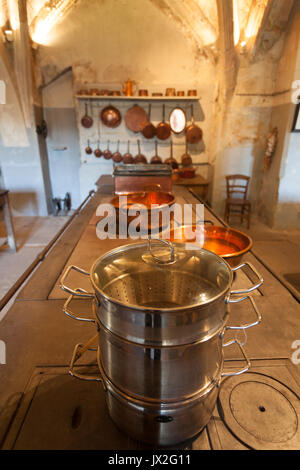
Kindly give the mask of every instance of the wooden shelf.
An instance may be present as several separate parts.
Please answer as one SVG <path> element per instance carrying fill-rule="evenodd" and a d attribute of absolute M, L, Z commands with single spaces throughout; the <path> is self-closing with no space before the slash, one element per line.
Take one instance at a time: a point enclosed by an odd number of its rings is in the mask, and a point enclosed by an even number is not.
<path fill-rule="evenodd" d="M 123 101 L 176 101 L 198 101 L 202 98 L 199 96 L 130 96 L 132 97 L 124 96 L 103 96 L 81 95 L 76 95 L 76 98 L 82 100 L 90 100 Z"/>

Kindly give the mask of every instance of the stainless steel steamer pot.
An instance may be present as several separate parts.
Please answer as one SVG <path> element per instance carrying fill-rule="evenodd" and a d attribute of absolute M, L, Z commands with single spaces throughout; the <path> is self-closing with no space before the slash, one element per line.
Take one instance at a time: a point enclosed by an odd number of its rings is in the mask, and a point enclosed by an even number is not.
<path fill-rule="evenodd" d="M 164 240 L 135 243 L 118 248 L 107 253 L 94 262 L 90 272 L 85 271 L 75 266 L 69 266 L 61 278 L 60 287 L 73 296 L 84 298 L 95 298 L 98 320 L 110 331 L 116 335 L 137 343 L 147 345 L 167 346 L 192 343 L 203 340 L 222 328 L 227 312 L 228 304 L 246 300 L 248 294 L 262 285 L 263 279 L 251 264 L 247 262 L 233 269 L 220 257 L 209 251 L 186 244 L 168 242 Z M 258 283 L 247 289 L 231 290 L 234 272 L 247 265 L 258 279 Z M 95 293 L 86 292 L 79 288 L 73 289 L 65 285 L 65 281 L 72 268 L 89 277 Z M 65 312 L 77 319 L 67 307 Z M 86 318 L 82 321 L 94 321 Z"/>
<path fill-rule="evenodd" d="M 64 307 L 64 312 L 76 320 L 96 322 L 101 350 L 99 365 L 102 380 L 105 385 L 108 408 L 112 418 L 133 437 L 143 422 L 146 432 L 136 434 L 141 440 L 164 445 L 186 439 L 206 425 L 212 411 L 211 401 L 215 404 L 218 388 L 223 372 L 223 348 L 233 343 L 223 344 L 224 332 L 229 329 L 246 329 L 256 325 L 262 320 L 252 296 L 247 295 L 262 284 L 263 279 L 248 262 L 234 269 L 238 270 L 247 264 L 258 278 L 258 283 L 247 289 L 232 291 L 231 286 L 233 277 L 231 268 L 223 259 L 208 251 L 183 244 L 150 241 L 146 243 L 131 244 L 105 254 L 94 263 L 89 273 L 74 266 L 68 267 L 61 279 L 61 287 L 71 294 Z M 250 300 L 256 314 L 255 321 L 246 325 L 231 326 L 227 324 L 230 303 L 239 302 L 246 299 Z M 94 298 L 94 319 L 76 317 L 70 309 L 70 303 L 74 296 Z M 94 289 L 94 295 L 79 288 L 71 289 L 65 285 L 65 280 L 72 268 L 89 276 Z M 80 345 L 76 345 L 69 373 L 80 378 L 86 378 L 74 372 L 74 364 L 80 355 Z M 167 410 L 172 410 L 172 426 L 163 420 Z M 249 362 L 241 346 L 242 353 L 248 366 L 232 375 L 242 373 L 249 369 Z M 195 424 L 182 430 L 185 420 Z M 123 423 L 127 414 L 131 425 Z"/>

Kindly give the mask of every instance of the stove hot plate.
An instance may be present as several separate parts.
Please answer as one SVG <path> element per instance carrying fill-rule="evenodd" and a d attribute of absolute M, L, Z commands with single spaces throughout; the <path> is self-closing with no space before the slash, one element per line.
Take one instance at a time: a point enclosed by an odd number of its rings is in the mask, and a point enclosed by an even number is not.
<path fill-rule="evenodd" d="M 199 450 L 220 449 L 228 450 L 257 449 L 280 450 L 300 449 L 300 366 L 296 367 L 287 359 L 273 359 L 269 360 L 252 360 L 252 368 L 247 374 L 228 378 L 222 382 L 217 406 L 207 427 L 197 436 L 191 440 L 173 447 L 173 449 Z M 147 445 L 132 440 L 118 430 L 108 415 L 105 403 L 105 394 L 100 383 L 79 381 L 68 374 L 68 366 L 37 366 L 20 401 L 17 413 L 12 418 L 10 426 L 2 443 L 2 449 L 112 449 L 118 450 L 127 449 L 150 449 Z M 241 361 L 226 361 L 226 371 L 229 367 L 237 370 L 241 368 Z M 93 365 L 80 366 L 87 373 L 95 373 L 98 369 Z"/>

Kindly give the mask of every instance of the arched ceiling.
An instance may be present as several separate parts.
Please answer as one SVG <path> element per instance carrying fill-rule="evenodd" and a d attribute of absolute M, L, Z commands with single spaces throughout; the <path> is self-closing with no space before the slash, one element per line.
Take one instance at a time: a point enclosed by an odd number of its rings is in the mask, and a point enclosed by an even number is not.
<path fill-rule="evenodd" d="M 236 48 L 241 47 L 251 52 L 257 52 L 259 47 L 270 48 L 276 41 L 286 26 L 294 0 L 223 0 L 222 8 L 229 8 L 232 13 L 234 22 L 233 33 L 233 41 Z M 219 0 L 149 0 L 161 11 L 175 22 L 188 38 L 195 42 L 199 49 L 210 50 L 215 55 L 223 49 L 219 47 L 220 29 L 224 27 L 224 22 L 220 21 L 219 13 L 220 9 Z M 67 21 L 68 12 L 79 3 L 86 3 L 88 7 L 89 0 L 27 0 L 27 11 L 30 33 L 33 41 L 39 44 L 47 44 L 49 34 L 58 22 Z M 13 30 L 16 22 L 15 7 L 18 0 L 0 0 L 0 22 L 3 26 L 9 17 Z M 130 8 L 130 0 L 128 0 L 128 8 Z"/>

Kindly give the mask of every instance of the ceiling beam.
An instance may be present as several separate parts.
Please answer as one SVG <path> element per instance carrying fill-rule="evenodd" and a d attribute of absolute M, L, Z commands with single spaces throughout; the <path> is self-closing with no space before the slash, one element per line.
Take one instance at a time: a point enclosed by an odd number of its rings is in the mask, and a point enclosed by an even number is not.
<path fill-rule="evenodd" d="M 219 31 L 219 58 L 221 69 L 222 80 L 224 84 L 223 88 L 225 92 L 224 97 L 226 99 L 231 96 L 235 88 L 236 82 L 237 64 L 237 60 L 234 42 L 234 32 L 233 9 L 233 4 L 232 0 L 217 0 Z"/>

